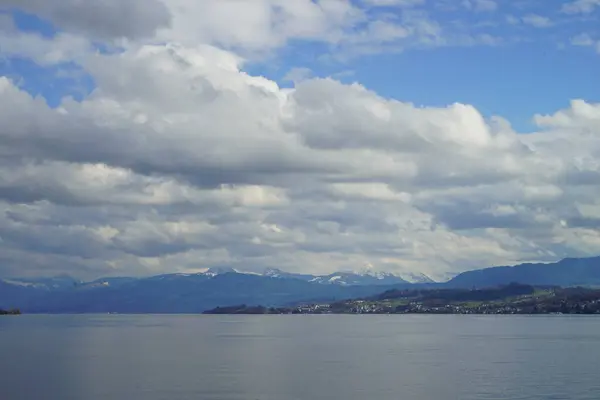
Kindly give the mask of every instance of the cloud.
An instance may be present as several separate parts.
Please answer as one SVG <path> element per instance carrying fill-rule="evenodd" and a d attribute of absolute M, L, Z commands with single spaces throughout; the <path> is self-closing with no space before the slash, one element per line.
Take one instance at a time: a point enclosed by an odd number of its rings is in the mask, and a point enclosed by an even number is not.
<path fill-rule="evenodd" d="M 517 25 L 522 24 L 528 25 L 535 28 L 547 29 L 556 26 L 556 22 L 546 16 L 531 13 L 523 16 L 508 15 L 504 18 L 508 24 L 513 26 Z"/>
<path fill-rule="evenodd" d="M 593 128 L 595 123 L 600 122 L 600 104 L 590 104 L 582 100 L 573 100 L 571 103 L 570 108 L 559 111 L 552 115 L 536 115 L 533 120 L 539 125 L 544 127 L 559 128 Z"/>
<path fill-rule="evenodd" d="M 64 33 L 59 34 L 52 38 L 45 38 L 40 35 L 31 33 L 23 33 L 12 30 L 11 32 L 0 36 L 0 46 L 4 57 L 24 57 L 30 59 L 43 66 L 47 66 L 81 60 L 84 55 L 92 51 L 91 43 L 86 39 L 80 36 Z"/>
<path fill-rule="evenodd" d="M 425 4 L 425 0 L 362 0 L 365 4 L 378 7 L 386 7 L 393 6 L 406 7 L 410 7 L 417 6 Z"/>
<path fill-rule="evenodd" d="M 129 46 L 160 43 L 178 44 L 186 47 L 207 44 L 232 51 L 251 61 L 268 59 L 285 46 L 302 41 L 324 44 L 329 60 L 346 61 L 361 55 L 403 51 L 408 48 L 420 47 L 490 45 L 490 33 L 471 34 L 455 30 L 452 24 L 431 17 L 425 10 L 426 1 L 418 0 L 368 0 L 361 2 L 342 0 L 305 0 L 289 1 L 277 0 L 233 1 L 211 0 L 198 1 L 188 0 L 133 0 L 124 2 L 113 0 L 92 1 L 69 0 L 58 5 L 40 0 L 25 3 L 14 0 L 0 0 L 0 6 L 17 8 L 52 23 L 60 37 L 41 37 L 20 34 L 3 46 L 13 49 L 23 46 L 23 53 L 41 52 L 40 47 L 44 46 L 44 53 L 53 53 L 54 48 L 64 50 L 67 44 L 72 52 L 75 44 L 64 43 L 65 39 L 80 35 L 77 50 L 94 51 L 98 49 L 116 51 Z M 497 6 L 493 0 L 467 0 L 465 6 L 474 11 L 494 11 Z M 391 12 L 387 9 L 392 6 L 399 8 Z"/>
<path fill-rule="evenodd" d="M 600 7 L 600 0 L 575 0 L 567 3 L 562 6 L 562 12 L 569 14 L 578 14 L 580 13 L 585 14 L 589 14 L 593 12 L 597 8 L 595 7 Z"/>
<path fill-rule="evenodd" d="M 575 45 L 576 46 L 590 46 L 594 45 L 595 42 L 590 35 L 586 33 L 582 33 L 571 38 L 571 44 Z"/>
<path fill-rule="evenodd" d="M 0 32 L 14 31 L 16 28 L 14 21 L 11 15 L 7 13 L 2 13 L 0 10 Z"/>
<path fill-rule="evenodd" d="M 231 15 L 225 2 L 165 1 L 169 24 L 142 18 L 130 27 L 103 32 L 99 22 L 121 6 L 105 1 L 89 30 L 58 17 L 61 8 L 34 1 L 26 9 L 63 27 L 51 38 L 10 28 L 0 36 L 4 51 L 47 65 L 75 62 L 95 84 L 80 100 L 67 97 L 52 106 L 7 77 L 0 77 L 0 254 L 0 275 L 72 273 L 86 276 L 143 274 L 192 270 L 215 265 L 231 265 L 245 270 L 272 267 L 316 273 L 373 265 L 377 269 L 421 271 L 435 277 L 487 265 L 595 254 L 600 250 L 598 186 L 600 171 L 599 105 L 578 99 L 555 113 L 534 116 L 537 132 L 521 136 L 500 116 L 487 117 L 473 105 L 458 103 L 428 108 L 382 96 L 359 83 L 345 84 L 331 77 L 311 77 L 302 70 L 290 71 L 293 87 L 283 89 L 275 81 L 245 71 L 248 53 L 271 51 L 295 40 L 317 41 L 355 54 L 373 45 L 390 50 L 401 43 L 424 47 L 457 43 L 458 37 L 447 34 L 447 28 L 420 11 L 403 12 L 399 17 L 369 17 L 353 3 L 343 1 L 299 2 L 257 0 L 252 7 Z M 121 43 L 110 51 L 97 51 L 89 44 L 98 39 Z M 91 7 L 91 3 L 79 2 L 72 7 Z M 588 43 L 582 36 L 573 43 Z"/>
<path fill-rule="evenodd" d="M 74 33 L 82 33 L 98 39 L 126 38 L 131 39 L 154 36 L 158 29 L 169 26 L 170 22 L 170 13 L 165 4 L 160 0 L 62 0 L 57 3 L 40 0 L 29 0 L 25 2 L 18 0 L 0 0 L 0 8 L 6 7 L 19 9 L 51 21 L 58 29 Z"/>
<path fill-rule="evenodd" d="M 571 44 L 575 46 L 590 47 L 594 47 L 600 55 L 600 40 L 596 40 L 586 33 L 582 33 L 571 38 L 570 40 Z"/>
<path fill-rule="evenodd" d="M 296 1 L 266 0 L 224 2 L 220 0 L 209 0 L 198 2 L 187 0 L 169 0 L 168 5 L 173 16 L 171 28 L 161 30 L 157 37 L 161 40 L 194 46 L 198 43 L 207 43 L 242 54 L 250 60 L 263 59 L 289 44 L 304 41 L 326 45 L 329 60 L 346 61 L 358 56 L 425 46 L 460 45 L 451 32 L 446 33 L 438 21 L 434 20 L 420 7 L 421 1 L 373 0 L 366 2 L 356 2 L 344 0 L 300 0 Z M 381 6 L 392 6 L 401 8 L 393 12 L 386 12 Z"/>
<path fill-rule="evenodd" d="M 507 15 L 506 18 L 506 22 L 510 24 L 511 25 L 516 25 L 520 23 L 521 21 L 519 18 L 513 15 Z"/>
<path fill-rule="evenodd" d="M 11 154 L 0 173 L 0 197 L 5 203 L 3 239 L 14 251 L 10 254 L 39 253 L 61 261 L 66 256 L 99 273 L 132 265 L 127 271 L 145 271 L 197 268 L 199 256 L 203 265 L 217 264 L 279 266 L 316 272 L 347 267 L 367 261 L 387 268 L 411 266 L 437 276 L 459 264 L 461 268 L 529 257 L 545 259 L 561 254 L 556 244 L 578 229 L 587 235 L 586 245 L 565 244 L 575 255 L 593 250 L 597 243 L 577 210 L 561 206 L 577 201 L 589 209 L 595 207 L 594 185 L 585 184 L 585 176 L 599 171 L 593 160 L 599 141 L 585 133 L 597 124 L 600 106 L 576 100 L 568 109 L 534 119 L 545 131 L 522 138 L 501 119 L 486 120 L 476 108 L 461 103 L 439 108 L 423 108 L 381 97 L 358 84 L 346 85 L 332 79 L 307 79 L 290 89 L 281 89 L 273 82 L 243 73 L 237 56 L 212 47 L 191 48 L 171 45 L 154 45 L 115 54 L 96 54 L 82 63 L 99 85 L 82 103 L 67 99 L 55 110 L 3 79 L 0 84 L 2 154 Z M 565 152 L 565 139 L 578 145 L 571 154 Z M 561 227 L 560 220 L 577 222 L 578 228 Z M 62 211 L 72 209 L 90 209 L 82 214 Z M 578 151 L 579 163 L 573 164 L 570 157 Z M 23 204 L 30 204 L 27 213 L 19 212 Z"/>
<path fill-rule="evenodd" d="M 293 83 L 299 82 L 303 80 L 305 80 L 311 77 L 313 73 L 309 68 L 301 67 L 296 67 L 287 72 L 285 76 L 283 78 L 284 81 L 295 82 Z"/>
<path fill-rule="evenodd" d="M 172 26 L 168 29 L 163 29 L 159 34 L 159 38 L 192 46 L 198 43 L 208 43 L 249 53 L 260 53 L 279 48 L 294 39 L 309 40 L 335 44 L 342 40 L 346 33 L 354 29 L 367 18 L 364 11 L 346 0 L 300 0 L 291 2 L 279 0 L 234 1 L 208 0 L 203 1 L 177 0 L 170 0 L 167 4 L 172 14 Z"/>
<path fill-rule="evenodd" d="M 498 4 L 493 0 L 463 0 L 462 4 L 464 8 L 478 12 L 492 12 L 498 10 Z"/>
<path fill-rule="evenodd" d="M 547 28 L 553 26 L 554 24 L 549 18 L 544 16 L 534 14 L 530 14 L 523 17 L 522 18 L 523 23 L 530 25 L 537 28 Z"/>

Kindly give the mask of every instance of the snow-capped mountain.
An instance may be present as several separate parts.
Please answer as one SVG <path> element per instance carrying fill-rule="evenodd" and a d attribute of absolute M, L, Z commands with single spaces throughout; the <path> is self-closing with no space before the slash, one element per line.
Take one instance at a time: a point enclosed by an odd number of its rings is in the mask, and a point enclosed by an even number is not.
<path fill-rule="evenodd" d="M 233 268 L 227 267 L 214 267 L 208 269 L 200 274 L 212 277 L 228 273 L 241 273 L 241 272 Z"/>
<path fill-rule="evenodd" d="M 83 282 L 77 285 L 78 288 L 83 289 L 92 289 L 102 287 L 117 287 L 123 284 L 128 284 L 126 283 L 134 282 L 138 280 L 137 278 L 127 277 L 109 277 L 105 278 L 98 279 L 90 282 Z"/>
<path fill-rule="evenodd" d="M 187 278 L 202 279 L 211 279 L 221 275 L 230 274 L 254 275 L 277 279 L 293 279 L 308 282 L 322 284 L 346 286 L 355 286 L 388 285 L 412 283 L 429 283 L 433 282 L 430 278 L 422 274 L 409 274 L 397 275 L 387 272 L 375 271 L 371 269 L 367 269 L 358 272 L 350 271 L 343 271 L 325 275 L 316 275 L 287 272 L 277 268 L 267 268 L 261 273 L 240 270 L 235 268 L 227 267 L 211 267 L 196 273 L 177 273 L 160 275 L 148 278 L 146 279 L 155 280 L 167 281 L 179 280 Z M 97 281 L 96 284 L 105 284 L 104 281 Z"/>
<path fill-rule="evenodd" d="M 191 272 L 168 274 L 146 277 L 107 277 L 89 282 L 82 282 L 66 276 L 51 278 L 10 278 L 0 279 L 0 305 L 4 308 L 18 308 L 27 313 L 100 313 L 110 312 L 129 313 L 196 313 L 220 306 L 232 306 L 242 304 L 257 304 L 287 305 L 334 299 L 355 299 L 378 295 L 391 288 L 406 289 L 412 288 L 406 280 L 426 280 L 421 274 L 411 274 L 401 269 L 394 274 L 378 272 L 372 268 L 359 272 L 341 272 L 320 276 L 287 273 L 276 269 L 265 270 L 262 274 L 246 272 L 230 268 L 215 268 Z M 495 267 L 462 273 L 448 282 L 429 285 L 435 288 L 455 288 L 492 287 L 521 281 L 533 285 L 574 286 L 600 286 L 600 257 L 580 259 L 568 259 L 548 264 L 524 264 L 507 267 Z M 427 284 L 413 288 L 428 288 Z"/>
<path fill-rule="evenodd" d="M 407 275 L 407 279 L 402 276 L 398 276 L 388 272 L 375 271 L 371 269 L 366 269 L 359 272 L 347 271 L 337 272 L 326 275 L 313 275 L 287 272 L 277 268 L 267 268 L 261 273 L 243 271 L 232 268 L 222 267 L 220 268 L 210 268 L 200 274 L 205 276 L 212 277 L 228 273 L 248 274 L 280 279 L 295 279 L 314 283 L 325 284 L 331 284 L 344 286 L 375 285 L 388 285 L 408 283 L 429 283 L 434 281 L 424 275 L 420 274 Z"/>
<path fill-rule="evenodd" d="M 397 275 L 406 281 L 410 283 L 418 284 L 429 283 L 436 283 L 433 279 L 426 275 L 422 273 L 403 272 Z"/>
<path fill-rule="evenodd" d="M 277 278 L 284 278 L 299 279 L 305 281 L 309 281 L 315 277 L 314 275 L 305 274 L 291 273 L 275 268 L 266 268 L 261 275 L 268 277 Z"/>
<path fill-rule="evenodd" d="M 4 282 L 14 285 L 24 287 L 29 287 L 38 289 L 51 290 L 61 289 L 73 287 L 81 282 L 67 275 L 61 275 L 54 277 L 30 278 L 21 278 L 3 279 Z"/>
<path fill-rule="evenodd" d="M 309 281 L 324 284 L 332 284 L 345 286 L 360 285 L 389 285 L 407 283 L 405 280 L 390 273 L 378 272 L 369 272 L 360 273 L 354 272 L 338 272 L 323 276 L 316 276 Z"/>

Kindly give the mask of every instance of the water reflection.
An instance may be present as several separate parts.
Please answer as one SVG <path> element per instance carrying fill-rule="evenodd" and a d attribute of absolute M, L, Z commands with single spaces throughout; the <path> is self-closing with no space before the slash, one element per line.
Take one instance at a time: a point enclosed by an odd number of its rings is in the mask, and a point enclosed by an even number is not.
<path fill-rule="evenodd" d="M 600 388 L 595 371 L 600 354 L 600 319 L 590 317 L 428 316 L 109 316 L 26 316 L 0 319 L 0 374 L 3 382 L 2 399 L 94 400 L 105 399 L 157 400 L 200 399 L 230 400 L 347 399 L 548 399 L 552 398 L 595 399 Z"/>

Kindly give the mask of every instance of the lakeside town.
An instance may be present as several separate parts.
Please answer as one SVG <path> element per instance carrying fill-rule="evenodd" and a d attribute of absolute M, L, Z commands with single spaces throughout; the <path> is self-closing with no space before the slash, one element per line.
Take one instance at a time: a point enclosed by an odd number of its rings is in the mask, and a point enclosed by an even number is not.
<path fill-rule="evenodd" d="M 326 303 L 322 302 L 284 307 L 249 306 L 245 305 L 220 307 L 204 312 L 208 314 L 600 314 L 600 290 L 585 288 L 538 288 L 527 285 L 512 284 L 503 287 L 486 289 L 458 290 L 453 289 L 412 291 L 392 290 L 371 298 L 350 300 Z"/>
<path fill-rule="evenodd" d="M 19 315 L 21 314 L 20 310 L 16 309 L 6 310 L 0 309 L 0 315 Z"/>

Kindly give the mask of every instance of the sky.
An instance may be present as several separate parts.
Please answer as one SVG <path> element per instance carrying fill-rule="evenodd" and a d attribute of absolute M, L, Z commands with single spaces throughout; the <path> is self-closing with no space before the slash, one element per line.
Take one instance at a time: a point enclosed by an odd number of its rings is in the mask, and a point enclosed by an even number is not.
<path fill-rule="evenodd" d="M 61 0 L 0 0 L 0 276 L 49 276 L 66 273 L 76 277 L 139 276 L 226 266 L 255 272 L 267 268 L 318 274 L 356 270 L 423 273 L 440 280 L 466 270 L 525 262 L 545 262 L 600 253 L 600 0 Z"/>

